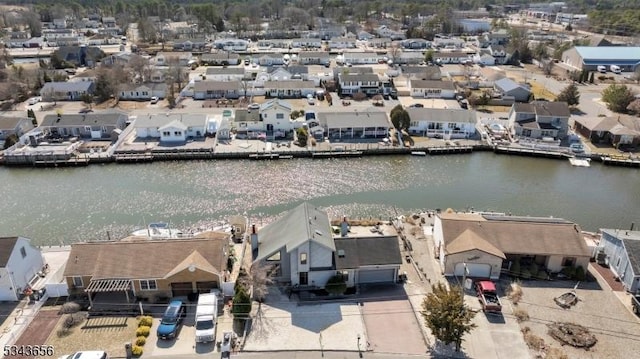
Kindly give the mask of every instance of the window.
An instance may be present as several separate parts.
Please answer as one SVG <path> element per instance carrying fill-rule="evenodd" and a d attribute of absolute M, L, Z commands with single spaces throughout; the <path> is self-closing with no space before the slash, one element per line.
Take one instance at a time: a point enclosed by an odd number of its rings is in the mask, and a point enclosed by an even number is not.
<path fill-rule="evenodd" d="M 576 262 L 576 258 L 574 257 L 564 257 L 562 262 L 562 266 L 565 267 L 569 267 L 574 266 Z"/>
<path fill-rule="evenodd" d="M 348 282 L 349 278 L 349 272 L 347 271 L 342 271 L 337 273 L 345 282 Z"/>
<path fill-rule="evenodd" d="M 302 265 L 306 265 L 307 263 L 307 253 L 301 253 L 300 256 L 300 264 Z"/>
<path fill-rule="evenodd" d="M 78 288 L 82 288 L 83 286 L 83 281 L 82 277 L 76 276 L 77 277 L 72 277 L 73 285 L 74 287 Z"/>
<path fill-rule="evenodd" d="M 21 247 L 20 251 L 22 258 L 25 258 L 27 255 L 25 247 Z"/>
<path fill-rule="evenodd" d="M 163 131 L 163 136 L 169 136 L 172 134 L 168 131 Z"/>
<path fill-rule="evenodd" d="M 140 280 L 140 289 L 143 290 L 157 290 L 157 284 L 156 280 Z"/>
<path fill-rule="evenodd" d="M 276 115 L 276 119 L 281 120 L 279 119 L 284 119 L 284 114 L 282 113 L 277 113 Z"/>
<path fill-rule="evenodd" d="M 182 134 L 182 132 L 180 131 L 174 131 L 174 135 L 177 136 L 181 136 Z"/>
<path fill-rule="evenodd" d="M 454 129 L 456 126 L 456 124 L 454 123 L 448 123 L 448 128 L 450 129 Z"/>
<path fill-rule="evenodd" d="M 267 258 L 266 260 L 269 261 L 280 261 L 280 252 L 278 252 L 273 255 Z"/>

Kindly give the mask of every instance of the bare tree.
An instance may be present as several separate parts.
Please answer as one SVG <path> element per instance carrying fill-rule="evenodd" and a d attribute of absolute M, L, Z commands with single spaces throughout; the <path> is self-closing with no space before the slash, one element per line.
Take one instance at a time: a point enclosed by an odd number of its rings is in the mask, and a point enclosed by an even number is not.
<path fill-rule="evenodd" d="M 246 287 L 251 287 L 252 289 L 254 299 L 260 303 L 265 299 L 269 292 L 269 286 L 273 284 L 273 278 L 276 269 L 274 266 L 261 263 L 253 263 L 249 271 L 247 276 L 240 277 Z"/>
<path fill-rule="evenodd" d="M 129 65 L 133 72 L 133 77 L 134 81 L 138 81 L 142 83 L 149 80 L 151 69 L 151 67 L 148 59 L 138 55 L 133 55 L 130 61 L 129 60 Z"/>

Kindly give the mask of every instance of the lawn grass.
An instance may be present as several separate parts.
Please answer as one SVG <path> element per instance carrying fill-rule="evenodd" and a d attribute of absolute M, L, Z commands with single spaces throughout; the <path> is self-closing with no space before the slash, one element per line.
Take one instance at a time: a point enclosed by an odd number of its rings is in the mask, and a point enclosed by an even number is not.
<path fill-rule="evenodd" d="M 133 317 L 95 317 L 70 330 L 69 334 L 61 337 L 58 335 L 58 331 L 63 325 L 66 315 L 63 315 L 60 319 L 47 340 L 46 344 L 55 347 L 55 356 L 61 356 L 83 350 L 103 350 L 107 352 L 110 357 L 125 357 L 124 343 L 135 341 L 135 331 L 137 328 L 137 320 Z M 90 325 L 91 327 L 84 328 L 86 325 Z"/>
<path fill-rule="evenodd" d="M 557 97 L 557 96 L 548 90 L 541 84 L 538 83 L 534 81 L 533 80 L 530 84 L 531 88 L 531 91 L 535 98 L 536 99 L 544 98 L 550 101 L 554 101 Z"/>

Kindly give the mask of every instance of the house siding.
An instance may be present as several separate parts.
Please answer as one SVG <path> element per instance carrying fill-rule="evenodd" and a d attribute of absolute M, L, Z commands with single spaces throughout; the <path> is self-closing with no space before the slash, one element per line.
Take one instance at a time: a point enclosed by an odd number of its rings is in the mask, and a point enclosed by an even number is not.
<path fill-rule="evenodd" d="M 634 293 L 640 289 L 640 273 L 634 273 L 629 262 L 629 257 L 623 242 L 619 239 L 607 233 L 603 232 L 602 235 L 602 247 L 608 258 L 610 268 L 618 275 L 626 290 Z"/>
<path fill-rule="evenodd" d="M 13 249 L 13 251 L 7 263 L 6 269 L 11 273 L 11 278 L 15 287 L 13 291 L 22 291 L 30 281 L 44 266 L 44 260 L 41 253 L 37 248 L 33 247 L 29 241 L 23 238 L 18 238 Z M 24 246 L 26 255 L 23 259 L 20 251 Z"/>

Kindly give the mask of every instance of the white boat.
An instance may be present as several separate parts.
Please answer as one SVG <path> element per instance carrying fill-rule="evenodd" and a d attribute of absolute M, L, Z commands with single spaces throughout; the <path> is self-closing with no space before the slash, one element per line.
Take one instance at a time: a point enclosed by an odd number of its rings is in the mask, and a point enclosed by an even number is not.
<path fill-rule="evenodd" d="M 146 229 L 142 229 L 136 230 L 131 233 L 131 236 L 143 237 L 147 237 L 151 239 L 171 239 L 189 237 L 193 235 L 192 233 L 184 233 L 181 229 L 170 228 L 169 224 L 164 222 L 155 222 L 148 225 Z"/>
<path fill-rule="evenodd" d="M 579 167 L 590 167 L 590 159 L 588 158 L 582 158 L 570 157 L 569 160 L 571 164 L 571 165 Z"/>
<path fill-rule="evenodd" d="M 413 151 L 412 150 L 411 155 L 416 156 L 425 156 L 428 154 L 424 151 Z"/>

